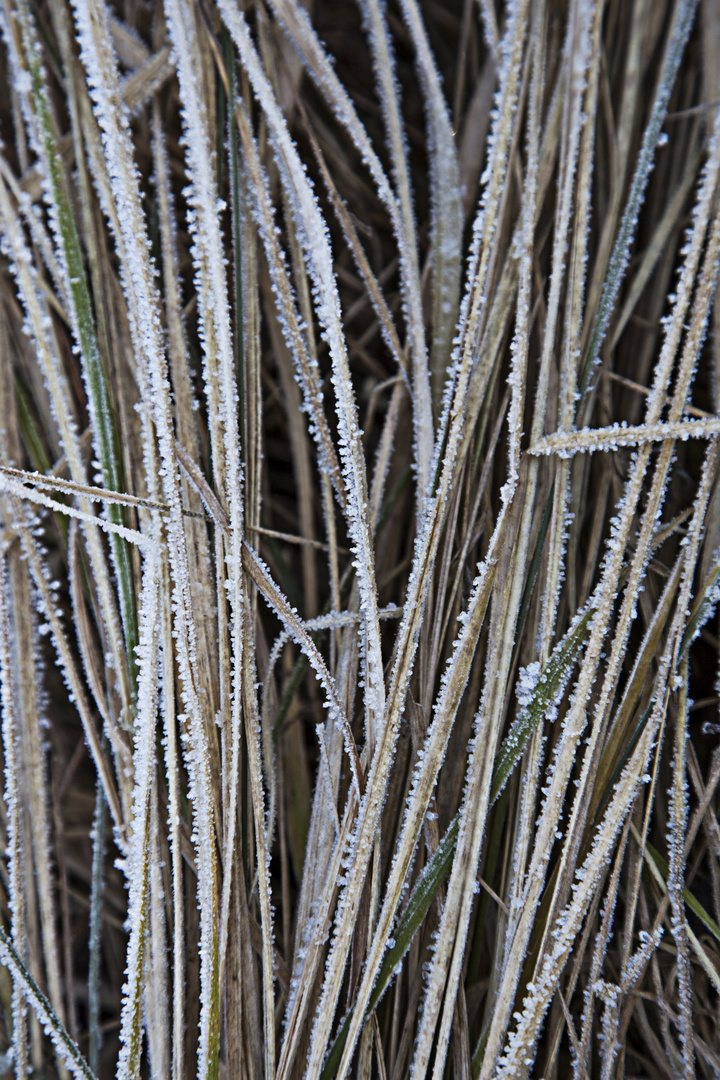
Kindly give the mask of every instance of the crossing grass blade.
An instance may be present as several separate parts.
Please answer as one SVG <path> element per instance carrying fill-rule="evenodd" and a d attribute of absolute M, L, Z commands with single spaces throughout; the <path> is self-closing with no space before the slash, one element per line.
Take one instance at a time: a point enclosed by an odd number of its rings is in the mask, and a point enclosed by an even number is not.
<path fill-rule="evenodd" d="M 560 644 L 539 677 L 532 699 L 514 723 L 500 749 L 495 762 L 490 798 L 493 805 L 500 795 L 534 731 L 550 708 L 565 684 L 588 632 L 588 625 L 595 612 L 592 608 L 583 614 L 572 631 Z M 433 901 L 438 894 L 451 869 L 461 818 L 456 815 L 416 884 L 398 922 L 392 944 L 386 950 L 365 1015 L 370 1015 L 377 1006 L 397 968 L 422 924 Z M 330 1080 L 339 1064 L 351 1021 L 347 1016 L 329 1053 L 320 1080 Z"/>

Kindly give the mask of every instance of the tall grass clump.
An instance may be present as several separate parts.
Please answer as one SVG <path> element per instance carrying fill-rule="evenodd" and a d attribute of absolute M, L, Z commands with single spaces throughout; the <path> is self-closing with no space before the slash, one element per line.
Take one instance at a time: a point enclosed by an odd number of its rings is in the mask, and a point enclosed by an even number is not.
<path fill-rule="evenodd" d="M 224 1080 L 713 1077 L 720 1075 L 720 646 L 715 613 L 720 586 L 720 15 L 717 0 L 314 0 L 1 0 L 0 361 L 0 1075 Z"/>

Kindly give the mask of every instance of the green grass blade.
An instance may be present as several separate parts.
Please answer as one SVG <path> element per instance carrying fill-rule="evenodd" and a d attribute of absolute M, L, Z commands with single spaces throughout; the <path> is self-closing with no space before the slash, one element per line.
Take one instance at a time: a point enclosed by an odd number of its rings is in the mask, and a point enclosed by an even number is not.
<path fill-rule="evenodd" d="M 64 166 L 58 148 L 53 119 L 47 95 L 43 67 L 27 8 L 23 4 L 21 21 L 25 54 L 31 78 L 31 98 L 39 125 L 56 218 L 57 237 L 65 265 L 72 307 L 73 332 L 80 347 L 88 396 L 88 404 L 105 487 L 121 493 L 124 489 L 121 458 L 111 396 L 99 347 L 93 310 L 86 277 L 77 226 L 67 190 Z M 137 617 L 135 591 L 129 547 L 124 539 L 114 534 L 111 540 L 117 573 L 128 665 L 133 689 L 137 686 L 137 668 L 135 654 L 137 643 Z M 113 524 L 126 526 L 125 512 L 122 506 L 110 503 L 107 511 Z"/>
<path fill-rule="evenodd" d="M 15 373 L 14 380 L 15 399 L 18 413 L 18 421 L 23 442 L 30 455 L 32 463 L 37 470 L 43 472 L 50 471 L 51 463 L 46 451 L 41 435 L 36 424 L 29 405 L 28 397 L 20 379 Z"/>
<path fill-rule="evenodd" d="M 20 957 L 4 929 L 0 924 L 0 962 L 9 969 L 16 984 L 20 986 L 25 997 L 34 1010 L 42 1026 L 51 1039 L 57 1051 L 73 1075 L 80 1080 L 94 1080 L 94 1075 L 76 1043 L 71 1037 Z"/>
<path fill-rule="evenodd" d="M 688 888 L 684 887 L 682 891 L 683 898 L 688 906 L 718 942 L 720 942 L 720 927 Z M 669 867 L 666 861 L 660 853 L 646 840 L 645 847 L 648 854 L 652 859 L 663 878 L 666 888 L 669 877 Z"/>
<path fill-rule="evenodd" d="M 496 760 L 490 797 L 491 803 L 498 797 L 537 726 L 552 704 L 558 693 L 565 683 L 571 668 L 588 634 L 590 622 L 596 610 L 590 607 L 582 616 L 573 630 L 557 646 L 541 674 L 531 701 L 516 719 L 501 747 Z"/>
<path fill-rule="evenodd" d="M 678 664 L 683 660 L 691 644 L 700 633 L 703 627 L 713 615 L 718 601 L 718 580 L 720 576 L 720 565 L 717 565 L 704 586 L 701 594 L 695 603 L 691 617 L 682 639 L 678 657 Z"/>
<path fill-rule="evenodd" d="M 438 848 L 414 888 L 400 921 L 393 945 L 386 953 L 368 1006 L 367 1015 L 371 1015 L 382 997 L 397 966 L 404 956 L 427 913 L 434 898 L 450 872 L 455 851 L 461 816 L 456 814 Z M 330 1080 L 341 1061 L 352 1014 L 352 1009 L 346 1017 L 327 1058 L 321 1076 L 321 1080 Z"/>

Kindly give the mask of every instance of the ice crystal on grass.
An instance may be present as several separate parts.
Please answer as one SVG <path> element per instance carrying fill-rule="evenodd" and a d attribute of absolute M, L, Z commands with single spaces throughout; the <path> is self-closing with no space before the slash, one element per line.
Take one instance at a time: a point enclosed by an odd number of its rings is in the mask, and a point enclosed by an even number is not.
<path fill-rule="evenodd" d="M 434 292 L 433 315 L 433 338 L 430 361 L 431 373 L 434 381 L 433 398 L 437 413 L 455 331 L 460 289 L 462 257 L 461 253 L 462 207 L 458 159 L 441 83 L 416 0 L 404 0 L 402 10 L 416 53 L 416 61 L 424 92 L 427 123 L 432 202 L 431 209 L 431 246 L 433 253 L 433 276 Z"/>
<path fill-rule="evenodd" d="M 629 260 L 631 246 L 653 163 L 655 150 L 661 131 L 674 82 L 690 32 L 697 5 L 696 0 L 684 0 L 675 8 L 668 46 L 658 80 L 650 118 L 645 131 L 628 201 L 618 233 L 584 365 L 580 386 L 581 392 L 585 390 L 590 376 L 592 365 L 596 363 L 612 312 Z"/>
<path fill-rule="evenodd" d="M 248 34 L 243 18 L 221 0 L 221 7 L 255 91 L 266 115 L 275 147 L 276 159 L 290 203 L 313 283 L 316 312 L 327 340 L 333 362 L 332 372 L 339 428 L 338 439 L 348 494 L 347 522 L 357 557 L 356 566 L 361 599 L 368 626 L 368 649 L 367 678 L 373 737 L 384 710 L 385 693 L 380 641 L 374 568 L 374 557 L 367 515 L 367 477 L 358 426 L 355 397 L 351 381 L 327 230 L 305 172 Z"/>
<path fill-rule="evenodd" d="M 139 1076 L 142 1046 L 142 1003 L 145 981 L 145 951 L 147 946 L 149 925 L 151 861 L 151 805 L 155 768 L 155 736 L 157 689 L 157 653 L 159 610 L 159 565 L 156 557 L 150 557 L 146 563 L 140 605 L 140 633 L 137 654 L 139 673 L 137 713 L 133 754 L 134 787 L 131 843 L 125 869 L 129 887 L 127 928 L 129 936 L 125 985 L 123 989 L 123 1004 L 120 1053 L 117 1072 L 118 1080 Z"/>
<path fill-rule="evenodd" d="M 26 915 L 22 884 L 22 851 L 24 846 L 23 825 L 23 797 L 19 786 L 20 772 L 16 707 L 13 701 L 13 683 L 17 688 L 17 672 L 12 672 L 8 612 L 8 582 L 3 564 L 0 574 L 0 701 L 2 708 L 2 740 L 4 764 L 4 799 L 7 817 L 7 847 L 11 932 L 14 945 L 22 953 L 26 953 Z M 27 1071 L 27 1021 L 25 1003 L 19 984 L 14 981 L 12 1006 L 13 1028 L 13 1054 L 18 1072 Z"/>
<path fill-rule="evenodd" d="M 140 201 L 138 173 L 133 160 L 128 119 L 119 102 L 117 75 L 105 17 L 95 18 L 83 0 L 74 5 L 78 37 L 99 124 L 103 132 L 103 144 L 125 257 L 122 270 L 138 361 L 156 431 L 165 498 L 170 510 L 168 531 L 179 675 L 190 717 L 191 745 L 187 756 L 196 822 L 201 920 L 201 1070 L 211 1047 L 210 1019 L 216 989 L 213 973 L 216 927 L 214 914 L 216 890 L 214 853 L 210 839 L 213 831 L 206 738 L 195 690 L 198 681 L 193 670 L 197 661 L 195 634 L 190 604 L 187 564 L 166 367 L 159 321 L 157 298 Z M 150 492 L 157 490 L 156 467 L 146 446 L 145 461 Z"/>
<path fill-rule="evenodd" d="M 533 698 L 534 692 L 539 680 L 541 667 L 539 662 L 535 661 L 526 668 L 521 668 L 516 689 L 516 695 L 519 703 L 523 708 L 527 706 Z"/>
<path fill-rule="evenodd" d="M 384 13 L 379 0 L 362 0 L 361 7 L 365 27 L 369 37 L 391 158 L 401 225 L 408 274 L 414 286 L 404 294 L 405 315 L 412 346 L 414 383 L 414 408 L 415 452 L 420 490 L 423 491 L 428 480 L 428 467 L 433 438 L 432 416 L 430 406 L 430 390 L 424 328 L 421 308 L 416 227 L 412 193 L 409 176 L 409 155 L 400 112 L 400 99 L 393 54 Z"/>

